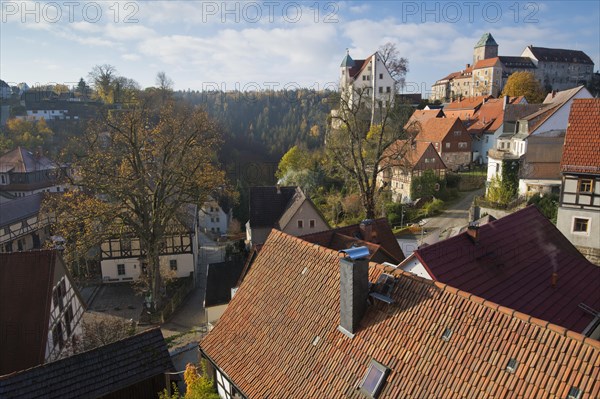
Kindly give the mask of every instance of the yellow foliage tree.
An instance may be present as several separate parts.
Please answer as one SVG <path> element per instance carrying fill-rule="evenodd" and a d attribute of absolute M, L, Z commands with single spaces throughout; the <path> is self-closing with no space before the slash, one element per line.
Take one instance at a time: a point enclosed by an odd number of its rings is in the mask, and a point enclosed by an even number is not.
<path fill-rule="evenodd" d="M 503 96 L 512 96 L 510 97 L 524 96 L 529 103 L 540 103 L 544 100 L 545 94 L 538 80 L 536 79 L 534 73 L 524 71 L 522 72 L 514 72 L 508 79 L 502 93 Z"/>
<path fill-rule="evenodd" d="M 188 362 L 184 375 L 184 379 L 186 386 L 186 394 L 182 397 L 177 387 L 174 388 L 174 392 L 170 395 L 166 389 L 163 392 L 159 393 L 159 399 L 219 399 L 220 397 L 216 392 L 212 381 L 206 374 L 206 369 L 203 363 L 200 371 L 197 367 L 189 363 Z"/>

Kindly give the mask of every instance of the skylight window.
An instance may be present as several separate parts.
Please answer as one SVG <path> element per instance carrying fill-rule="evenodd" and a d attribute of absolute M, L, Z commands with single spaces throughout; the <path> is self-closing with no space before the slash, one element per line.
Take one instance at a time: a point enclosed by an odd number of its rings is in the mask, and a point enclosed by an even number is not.
<path fill-rule="evenodd" d="M 572 386 L 569 391 L 567 397 L 567 399 L 582 399 L 582 392 L 579 388 Z"/>
<path fill-rule="evenodd" d="M 516 370 L 518 366 L 518 362 L 516 359 L 512 358 L 508 361 L 508 363 L 506 369 L 509 373 L 514 373 Z"/>
<path fill-rule="evenodd" d="M 452 329 L 448 328 L 446 328 L 443 333 L 441 339 L 445 341 L 449 341 L 450 337 L 451 337 L 453 332 Z"/>
<path fill-rule="evenodd" d="M 369 398 L 377 398 L 378 395 L 382 388 L 388 373 L 389 369 L 381 364 L 374 360 L 371 360 L 368 371 L 363 379 L 360 384 L 360 391 L 364 394 Z"/>

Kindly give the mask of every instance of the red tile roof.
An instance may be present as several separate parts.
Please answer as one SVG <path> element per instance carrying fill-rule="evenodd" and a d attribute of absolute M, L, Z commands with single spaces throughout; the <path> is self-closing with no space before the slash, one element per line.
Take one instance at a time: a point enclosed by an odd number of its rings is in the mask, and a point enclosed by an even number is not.
<path fill-rule="evenodd" d="M 481 297 L 485 299 L 578 332 L 583 331 L 594 318 L 577 306 L 582 303 L 600 310 L 600 268 L 586 260 L 559 230 L 532 205 L 510 215 L 479 227 L 479 243 L 475 244 L 466 232 L 415 251 L 415 255 L 428 270 L 434 279 Z M 559 274 L 556 288 L 551 287 L 551 277 L 554 270 Z"/>
<path fill-rule="evenodd" d="M 572 104 L 569 117 L 569 123 L 567 129 L 563 154 L 561 162 L 561 171 L 566 172 L 587 173 L 600 174 L 600 99 L 575 99 Z"/>
<path fill-rule="evenodd" d="M 444 114 L 442 109 L 436 109 L 432 110 L 415 110 L 404 127 L 405 129 L 418 132 L 424 122 L 432 118 L 443 118 Z"/>
<path fill-rule="evenodd" d="M 422 129 L 416 137 L 416 141 L 435 142 L 442 142 L 447 135 L 454 130 L 455 126 L 459 130 L 463 128 L 460 118 L 447 117 L 449 118 L 433 118 L 428 120 L 423 124 Z"/>
<path fill-rule="evenodd" d="M 493 57 L 495 58 L 483 59 L 478 61 L 473 67 L 473 69 L 478 69 L 492 67 L 500 64 L 500 61 L 498 57 Z"/>
<path fill-rule="evenodd" d="M 274 230 L 267 240 L 255 264 L 217 325 L 200 343 L 202 353 L 227 375 L 247 398 L 363 398 L 357 387 L 367 372 L 372 359 L 390 368 L 379 398 L 470 398 L 481 397 L 500 398 L 527 397 L 564 398 L 572 385 L 580 388 L 585 399 L 600 395 L 600 342 L 569 331 L 440 283 L 425 280 L 393 268 L 370 263 L 369 280 L 375 283 L 382 272 L 394 275 L 394 287 L 390 295 L 395 302 L 388 304 L 375 300 L 369 305 L 353 339 L 338 331 L 340 305 L 339 253 Z M 505 370 L 510 357 L 519 363 L 514 374 Z M 446 342 L 440 338 L 446 327 L 454 332 Z"/>
<path fill-rule="evenodd" d="M 414 145 L 411 149 L 407 149 L 408 141 L 399 139 L 388 147 L 384 152 L 384 165 L 402 166 L 409 170 L 413 170 L 418 164 L 430 147 L 431 147 L 431 151 L 428 152 L 428 156 L 430 155 L 438 158 L 439 162 L 431 165 L 437 165 L 441 164 L 442 168 L 445 169 L 445 164 L 433 146 L 431 142 L 425 141 L 413 140 Z"/>
<path fill-rule="evenodd" d="M 464 109 L 475 110 L 483 104 L 483 101 L 494 97 L 488 95 L 486 96 L 481 96 L 467 97 L 460 101 L 455 101 L 450 103 L 444 107 L 444 113 L 448 110 L 466 110 Z"/>

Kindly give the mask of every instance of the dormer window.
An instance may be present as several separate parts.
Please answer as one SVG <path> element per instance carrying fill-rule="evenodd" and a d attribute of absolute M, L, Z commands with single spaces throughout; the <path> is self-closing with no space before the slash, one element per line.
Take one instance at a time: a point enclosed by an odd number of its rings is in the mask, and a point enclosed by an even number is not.
<path fill-rule="evenodd" d="M 365 376 L 361 382 L 359 387 L 361 392 L 369 398 L 377 398 L 382 388 L 388 373 L 389 373 L 389 369 L 385 366 L 372 359 L 368 370 Z"/>

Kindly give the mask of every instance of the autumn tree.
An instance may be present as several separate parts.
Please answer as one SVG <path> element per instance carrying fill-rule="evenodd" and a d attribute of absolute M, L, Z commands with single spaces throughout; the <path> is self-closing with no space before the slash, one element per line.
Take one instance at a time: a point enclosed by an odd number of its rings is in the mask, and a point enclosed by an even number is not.
<path fill-rule="evenodd" d="M 392 77 L 396 82 L 396 89 L 400 89 L 404 86 L 406 73 L 408 72 L 408 59 L 400 56 L 400 53 L 395 44 L 391 42 L 388 42 L 379 47 L 378 51 L 384 64 L 385 64 Z"/>
<path fill-rule="evenodd" d="M 13 118 L 7 121 L 6 125 L 2 130 L 0 137 L 0 151 L 7 151 L 17 146 L 21 146 L 34 152 L 38 146 L 47 151 L 51 148 L 54 135 L 54 133 L 43 118 L 38 121 L 27 120 L 23 119 Z"/>
<path fill-rule="evenodd" d="M 411 108 L 395 102 L 390 98 L 386 100 L 377 100 L 373 104 L 368 93 L 368 89 L 351 89 L 351 93 L 341 96 L 339 109 L 333 114 L 330 128 L 326 140 L 326 148 L 328 156 L 335 166 L 347 177 L 349 182 L 357 187 L 363 209 L 367 218 L 374 218 L 376 214 L 377 197 L 379 193 L 377 182 L 378 176 L 390 167 L 389 158 L 402 158 L 409 149 L 406 145 L 396 145 L 392 154 L 385 150 L 399 139 L 406 139 L 408 135 L 403 128 L 412 112 Z"/>
<path fill-rule="evenodd" d="M 159 399 L 219 399 L 220 397 L 216 391 L 213 381 L 207 374 L 205 364 L 203 363 L 198 367 L 188 362 L 184 375 L 184 379 L 186 386 L 186 393 L 182 396 L 175 385 L 172 394 L 166 389 L 159 393 Z"/>
<path fill-rule="evenodd" d="M 216 125 L 204 110 L 171 100 L 156 107 L 155 98 L 139 94 L 140 102 L 123 109 L 107 111 L 103 118 L 92 125 L 77 142 L 75 159 L 73 165 L 77 178 L 76 184 L 86 193 L 102 200 L 105 208 L 102 213 L 110 216 L 110 226 L 103 226 L 104 231 L 117 232 L 138 238 L 148 266 L 145 279 L 155 305 L 160 305 L 163 282 L 160 271 L 159 256 L 170 227 L 177 218 L 183 215 L 184 208 L 189 204 L 201 205 L 208 196 L 225 186 L 224 174 L 216 164 L 216 154 L 221 141 Z"/>
<path fill-rule="evenodd" d="M 96 97 L 101 100 L 106 104 L 123 103 L 131 103 L 136 101 L 135 95 L 140 91 L 140 86 L 135 80 L 118 75 L 115 67 L 108 64 L 94 66 L 88 76 L 94 87 Z"/>
<path fill-rule="evenodd" d="M 511 74 L 506 83 L 502 92 L 502 96 L 512 96 L 510 97 L 524 96 L 529 103 L 540 103 L 544 100 L 545 94 L 539 82 L 533 73 L 524 71 L 522 72 L 515 72 Z"/>

